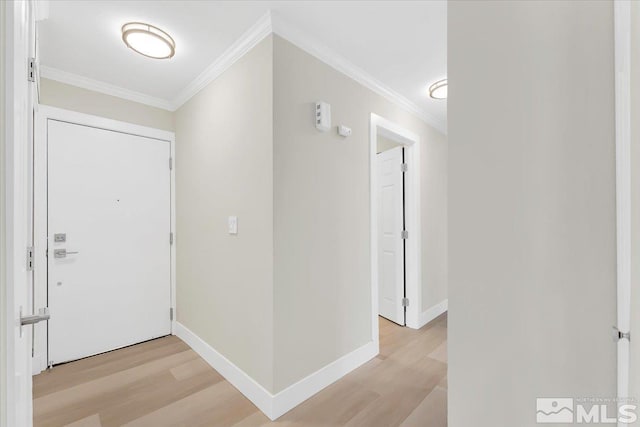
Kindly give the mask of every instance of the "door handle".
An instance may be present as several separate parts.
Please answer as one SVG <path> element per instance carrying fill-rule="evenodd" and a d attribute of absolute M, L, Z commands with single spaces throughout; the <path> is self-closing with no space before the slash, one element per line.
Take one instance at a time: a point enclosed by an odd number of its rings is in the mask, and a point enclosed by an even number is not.
<path fill-rule="evenodd" d="M 36 315 L 22 316 L 22 306 L 19 310 L 20 320 L 20 337 L 24 336 L 23 335 L 23 326 L 33 325 L 42 321 L 48 321 L 50 318 L 49 310 L 47 307 L 39 309 L 39 313 Z"/>
<path fill-rule="evenodd" d="M 38 315 L 22 316 L 20 318 L 22 326 L 27 325 L 35 324 L 50 319 L 49 308 L 40 308 Z"/>
<path fill-rule="evenodd" d="M 61 249 L 54 249 L 54 258 L 66 258 L 67 255 L 73 254 L 77 254 L 80 252 L 74 251 L 67 251 L 67 250 L 63 248 Z"/>

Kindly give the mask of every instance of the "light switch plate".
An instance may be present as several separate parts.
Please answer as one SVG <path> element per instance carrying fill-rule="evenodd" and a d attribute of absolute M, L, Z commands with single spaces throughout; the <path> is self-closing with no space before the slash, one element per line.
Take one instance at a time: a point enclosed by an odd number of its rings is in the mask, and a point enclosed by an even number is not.
<path fill-rule="evenodd" d="M 237 216 L 229 216 L 228 219 L 228 230 L 229 234 L 236 235 L 238 232 L 238 220 Z"/>

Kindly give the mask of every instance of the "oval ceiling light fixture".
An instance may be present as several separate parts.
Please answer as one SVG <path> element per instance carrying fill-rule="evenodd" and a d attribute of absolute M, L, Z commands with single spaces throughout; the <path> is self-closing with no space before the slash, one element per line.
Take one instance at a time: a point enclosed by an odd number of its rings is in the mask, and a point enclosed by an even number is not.
<path fill-rule="evenodd" d="M 122 25 L 122 39 L 127 46 L 136 52 L 147 57 L 155 59 L 167 59 L 175 56 L 175 42 L 169 34 L 155 26 L 149 24 L 138 22 L 131 22 Z"/>
<path fill-rule="evenodd" d="M 441 100 L 442 99 L 447 99 L 448 93 L 448 82 L 446 78 L 433 83 L 428 89 L 430 98 Z"/>

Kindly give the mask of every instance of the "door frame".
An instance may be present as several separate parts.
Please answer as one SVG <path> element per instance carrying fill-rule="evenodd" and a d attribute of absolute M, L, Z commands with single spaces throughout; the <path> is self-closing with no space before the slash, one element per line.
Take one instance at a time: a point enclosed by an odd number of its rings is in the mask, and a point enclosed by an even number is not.
<path fill-rule="evenodd" d="M 633 188 L 631 178 L 631 15 L 631 1 L 615 1 L 614 6 L 615 62 L 615 135 L 616 157 L 616 203 L 617 255 L 617 321 L 616 328 L 623 334 L 629 333 L 631 326 L 631 250 L 632 229 L 631 220 L 632 216 L 631 193 Z M 617 342 L 617 398 L 624 399 L 629 398 L 630 362 L 630 341 L 626 338 L 620 338 Z"/>
<path fill-rule="evenodd" d="M 28 59 L 35 54 L 35 3 L 31 0 L 17 0 L 13 2 L 5 2 L 0 7 L 2 42 L 0 49 L 2 72 L 2 107 L 0 111 L 2 118 L 0 145 L 0 158 L 2 162 L 0 169 L 0 297 L 0 427 L 22 426 L 27 427 L 32 426 L 32 382 L 27 377 L 31 361 L 28 357 L 28 348 L 31 337 L 31 327 L 23 328 L 24 347 L 18 348 L 22 343 L 16 341 L 17 330 L 20 326 L 20 310 L 16 304 L 16 294 L 26 293 L 26 300 L 31 300 L 31 292 L 26 261 L 26 249 L 31 243 L 31 217 L 29 212 L 31 208 L 32 126 L 31 116 L 35 105 L 35 84 L 27 81 Z M 28 301 L 22 307 L 24 314 L 30 314 L 33 307 Z M 26 360 L 17 361 L 18 352 L 23 350 Z"/>
<path fill-rule="evenodd" d="M 86 126 L 165 141 L 170 144 L 170 154 L 174 166 L 170 170 L 170 211 L 171 231 L 175 237 L 170 247 L 170 307 L 173 311 L 173 318 L 171 322 L 171 333 L 175 333 L 176 305 L 176 252 L 175 229 L 175 133 L 168 131 L 138 125 L 53 107 L 41 105 L 35 117 L 35 146 L 34 167 L 35 171 L 34 184 L 35 189 L 34 200 L 35 213 L 34 218 L 34 299 L 37 307 L 47 307 L 47 219 L 47 163 L 47 125 L 49 120 L 56 120 L 74 124 Z M 47 368 L 48 352 L 47 325 L 43 322 L 34 329 L 35 334 L 32 370 L 34 376 Z"/>
<path fill-rule="evenodd" d="M 28 357 L 31 338 L 31 327 L 22 328 L 22 338 L 18 341 L 20 322 L 20 305 L 24 314 L 31 313 L 31 272 L 27 269 L 26 248 L 31 245 L 32 171 L 32 116 L 35 103 L 37 82 L 30 82 L 27 77 L 29 57 L 35 57 L 35 11 L 37 6 L 33 0 L 18 0 L 2 3 L 0 16 L 2 36 L 1 62 L 2 68 L 2 116 L 0 158 L 3 162 L 0 171 L 0 255 L 0 426 L 9 427 L 18 425 L 28 427 L 32 425 L 32 392 L 29 374 L 31 361 Z M 16 295 L 24 295 L 24 305 L 16 302 Z M 20 353 L 24 353 L 25 360 L 16 360 Z"/>
<path fill-rule="evenodd" d="M 377 139 L 380 135 L 399 143 L 405 148 L 405 162 L 409 168 L 405 175 L 405 222 L 409 237 L 406 241 L 405 250 L 405 269 L 406 279 L 405 288 L 406 296 L 409 300 L 409 304 L 406 308 L 406 326 L 417 330 L 422 326 L 420 320 L 422 300 L 421 273 L 420 181 L 420 137 L 416 134 L 399 125 L 376 114 L 372 113 L 370 119 L 370 213 L 371 259 L 372 333 L 372 341 L 379 343 L 379 328 L 378 324 L 379 308 L 378 253 L 378 219 L 377 210 L 378 204 L 377 181 Z"/>

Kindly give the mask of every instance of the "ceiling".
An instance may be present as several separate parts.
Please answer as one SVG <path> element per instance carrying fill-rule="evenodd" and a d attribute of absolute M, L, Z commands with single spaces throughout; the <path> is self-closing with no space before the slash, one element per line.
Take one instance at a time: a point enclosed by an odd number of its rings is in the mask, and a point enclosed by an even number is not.
<path fill-rule="evenodd" d="M 48 19 L 39 23 L 40 62 L 43 67 L 70 73 L 170 102 L 179 97 L 180 93 L 226 50 L 268 12 L 304 33 L 305 37 L 318 43 L 367 74 L 369 78 L 405 98 L 425 115 L 434 119 L 446 128 L 446 101 L 429 99 L 427 85 L 446 76 L 446 1 L 163 1 L 72 1 L 56 0 L 49 3 Z M 148 22 L 168 32 L 176 41 L 176 55 L 171 60 L 154 60 L 138 55 L 124 45 L 120 32 L 122 24 L 131 21 Z"/>

